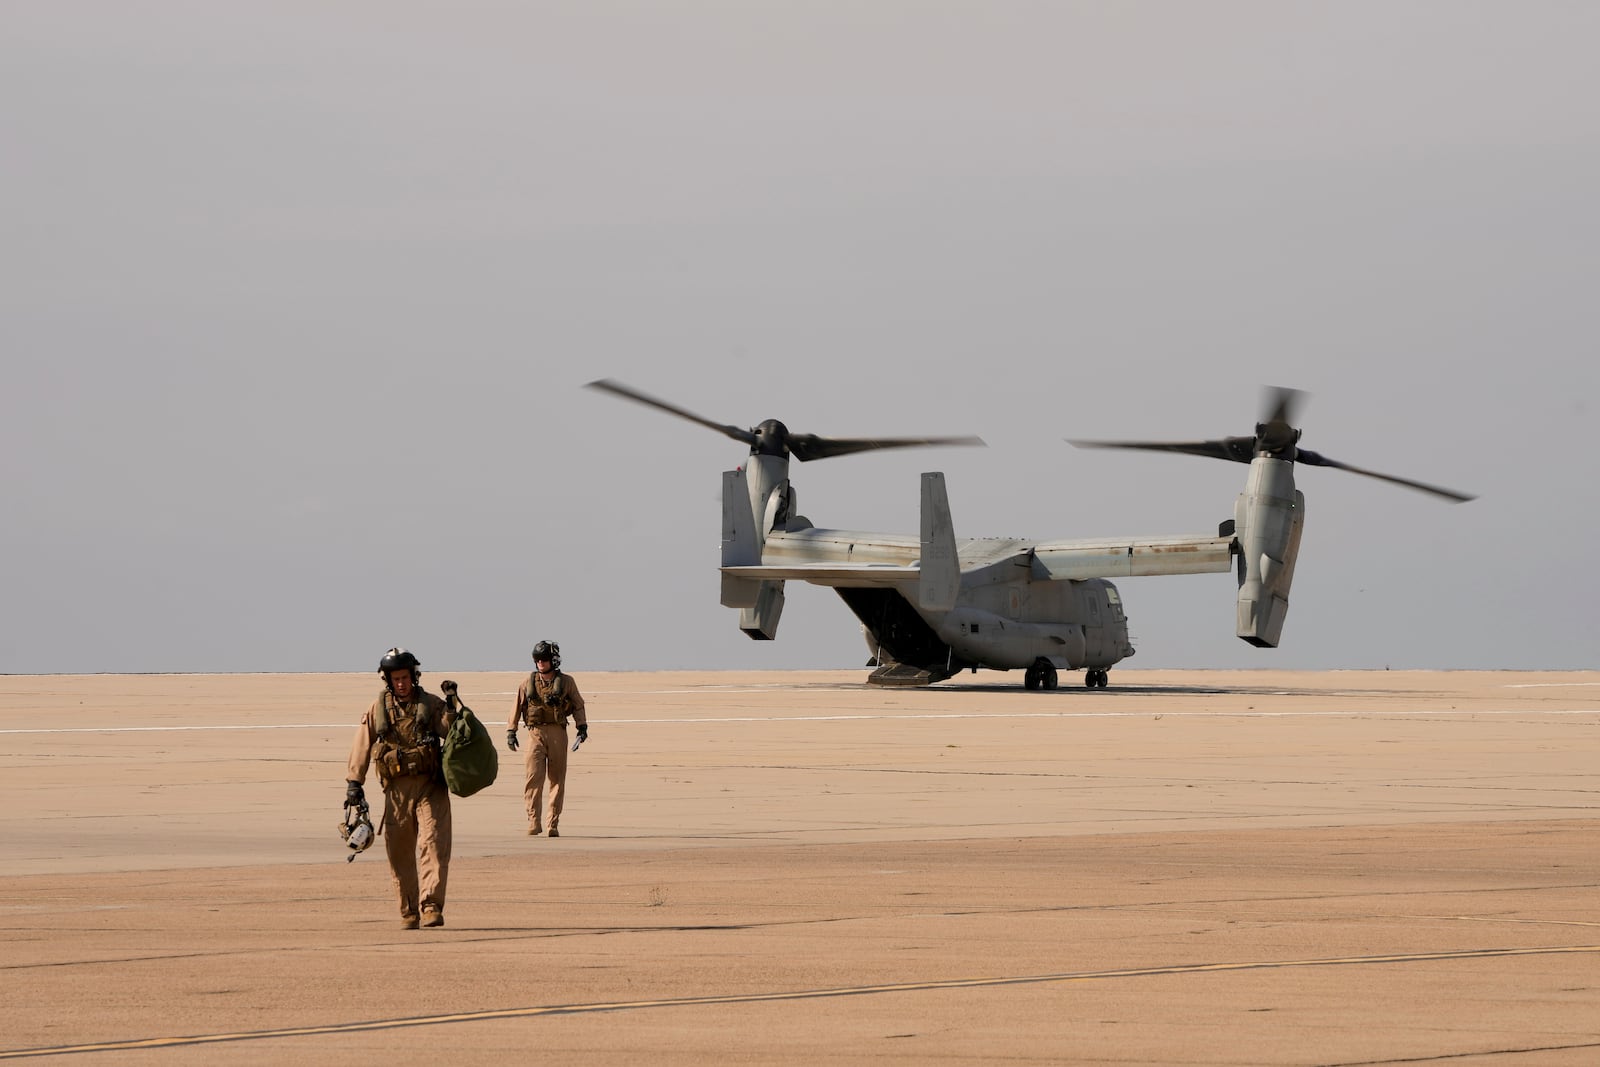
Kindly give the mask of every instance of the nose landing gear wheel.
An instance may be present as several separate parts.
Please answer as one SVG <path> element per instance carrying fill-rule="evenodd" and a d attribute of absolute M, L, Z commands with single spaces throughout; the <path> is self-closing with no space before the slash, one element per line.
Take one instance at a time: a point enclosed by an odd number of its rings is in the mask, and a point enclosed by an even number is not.
<path fill-rule="evenodd" d="M 1101 669 L 1091 669 L 1086 672 L 1084 684 L 1086 688 L 1105 688 L 1108 684 L 1108 671 Z"/>

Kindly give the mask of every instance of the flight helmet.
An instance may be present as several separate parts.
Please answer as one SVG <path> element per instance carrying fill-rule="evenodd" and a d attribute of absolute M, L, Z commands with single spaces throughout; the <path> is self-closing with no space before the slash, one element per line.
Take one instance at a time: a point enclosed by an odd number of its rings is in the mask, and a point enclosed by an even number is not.
<path fill-rule="evenodd" d="M 353 862 L 355 856 L 371 847 L 376 836 L 367 805 L 363 803 L 358 805 L 346 805 L 345 816 L 339 827 L 340 834 L 350 850 L 347 862 Z"/>
<path fill-rule="evenodd" d="M 383 676 L 386 684 L 390 682 L 391 673 L 396 669 L 409 668 L 411 672 L 414 686 L 420 682 L 420 660 L 409 650 L 396 647 L 388 650 L 380 661 L 379 671 Z"/>

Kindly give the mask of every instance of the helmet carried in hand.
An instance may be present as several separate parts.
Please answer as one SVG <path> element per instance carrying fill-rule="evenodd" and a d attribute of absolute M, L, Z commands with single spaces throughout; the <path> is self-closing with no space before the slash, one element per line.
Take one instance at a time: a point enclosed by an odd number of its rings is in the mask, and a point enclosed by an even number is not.
<path fill-rule="evenodd" d="M 347 862 L 353 862 L 355 856 L 372 846 L 376 835 L 365 804 L 346 806 L 345 817 L 338 828 L 351 853 L 347 858 Z"/>

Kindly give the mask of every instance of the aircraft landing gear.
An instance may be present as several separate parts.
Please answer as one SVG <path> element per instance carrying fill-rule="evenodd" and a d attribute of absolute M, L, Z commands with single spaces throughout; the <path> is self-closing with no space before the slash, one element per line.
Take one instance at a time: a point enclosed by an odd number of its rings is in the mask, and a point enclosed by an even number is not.
<path fill-rule="evenodd" d="M 1026 669 L 1024 680 L 1025 690 L 1036 690 L 1040 689 L 1053 690 L 1058 687 L 1058 676 L 1056 668 L 1048 660 L 1040 658 Z"/>
<path fill-rule="evenodd" d="M 1086 688 L 1106 688 L 1108 684 L 1108 671 L 1101 669 L 1091 669 L 1086 672 L 1084 684 Z"/>

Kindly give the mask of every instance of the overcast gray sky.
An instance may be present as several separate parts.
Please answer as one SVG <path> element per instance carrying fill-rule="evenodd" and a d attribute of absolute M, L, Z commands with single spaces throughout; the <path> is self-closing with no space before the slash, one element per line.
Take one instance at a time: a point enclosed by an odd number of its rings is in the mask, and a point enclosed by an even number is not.
<path fill-rule="evenodd" d="M 1328 469 L 1301 469 L 1308 520 L 1282 648 L 1255 650 L 1233 636 L 1234 579 L 1221 574 L 1121 582 L 1141 667 L 1593 668 L 1600 585 L 1594 562 L 1600 251 L 1600 4 L 1573 2 L 931 2 L 211 3 L 0 0 L 0 481 L 4 510 L 0 672 L 371 670 L 391 643 L 413 647 L 429 671 L 525 668 L 535 639 L 559 639 L 570 669 L 839 668 L 866 661 L 858 623 L 830 590 L 791 583 L 778 641 L 751 643 L 718 601 L 719 473 L 744 461 L 735 441 L 580 387 L 608 375 L 729 424 L 775 418 L 819 434 L 983 434 L 989 449 L 885 453 L 794 465 L 801 510 L 820 526 L 914 533 L 921 470 L 946 471 L 958 537 L 1205 533 L 1230 516 L 1247 468 L 1188 457 L 1077 451 L 1063 437 L 1208 437 L 1252 432 L 1263 384 L 1305 388 L 1304 445 L 1343 461 L 1481 494 L 1459 507 Z"/>

